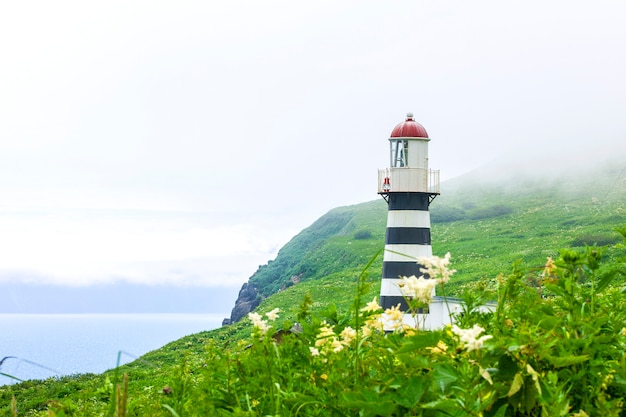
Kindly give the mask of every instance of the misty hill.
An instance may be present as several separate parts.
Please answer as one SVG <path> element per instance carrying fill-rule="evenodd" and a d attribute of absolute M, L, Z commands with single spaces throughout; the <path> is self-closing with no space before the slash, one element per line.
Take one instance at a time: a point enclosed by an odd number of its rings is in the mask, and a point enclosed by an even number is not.
<path fill-rule="evenodd" d="M 441 256 L 450 251 L 456 274 L 450 290 L 458 295 L 467 285 L 492 286 L 497 274 L 510 269 L 515 261 L 541 268 L 549 256 L 556 256 L 558 248 L 619 242 L 619 235 L 613 229 L 626 223 L 626 158 L 601 156 L 593 157 L 594 164 L 584 163 L 577 158 L 561 158 L 558 167 L 555 160 L 536 158 L 531 165 L 524 165 L 514 158 L 500 160 L 466 175 L 444 182 L 441 193 L 430 206 L 433 254 Z M 330 211 L 296 236 L 281 249 L 275 259 L 260 267 L 244 285 L 231 315 L 231 321 L 235 322 L 260 304 L 262 299 L 300 283 L 336 276 L 351 277 L 347 287 L 375 253 L 383 248 L 386 223 L 386 203 L 379 199 L 357 205 L 337 208 Z M 380 256 L 370 268 L 371 281 L 379 280 L 383 260 Z M 335 288 L 336 295 L 342 288 Z"/>

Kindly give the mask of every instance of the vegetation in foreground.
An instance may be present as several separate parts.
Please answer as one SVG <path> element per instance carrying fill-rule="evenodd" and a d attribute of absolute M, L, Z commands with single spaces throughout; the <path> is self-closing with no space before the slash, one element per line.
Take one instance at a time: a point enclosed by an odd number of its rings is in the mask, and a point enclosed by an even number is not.
<path fill-rule="evenodd" d="M 53 416 L 288 416 L 408 416 L 626 416 L 624 401 L 626 394 L 626 296 L 620 286 L 610 285 L 626 277 L 626 248 L 624 244 L 561 250 L 557 260 L 548 259 L 543 269 L 525 271 L 517 264 L 512 272 L 497 277 L 497 308 L 491 313 L 480 313 L 477 308 L 483 302 L 479 292 L 465 294 L 465 309 L 454 326 L 431 332 L 397 325 L 394 332 L 386 334 L 380 330 L 381 319 L 394 322 L 398 317 L 393 310 L 382 312 L 375 301 L 368 302 L 368 268 L 359 276 L 353 308 L 341 312 L 331 309 L 313 314 L 312 300 L 306 297 L 295 312 L 285 318 L 278 308 L 251 315 L 250 337 L 227 347 L 211 339 L 205 341 L 203 354 L 183 352 L 173 372 L 160 376 L 153 373 L 154 382 L 165 382 L 163 386 L 148 385 L 142 374 L 150 370 L 137 364 L 110 376 L 98 387 L 74 381 L 76 394 L 70 383 L 37 411 L 24 409 L 22 397 L 28 395 L 28 386 L 1 389 L 4 415 Z M 418 291 L 406 293 L 423 303 Z M 626 240 L 626 226 L 618 230 Z"/>

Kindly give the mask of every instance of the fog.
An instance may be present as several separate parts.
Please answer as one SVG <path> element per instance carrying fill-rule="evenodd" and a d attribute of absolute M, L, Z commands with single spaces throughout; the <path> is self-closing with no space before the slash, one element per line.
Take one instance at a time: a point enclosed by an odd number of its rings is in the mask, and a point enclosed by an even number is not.
<path fill-rule="evenodd" d="M 388 164 L 388 136 L 410 111 L 430 134 L 430 167 L 440 170 L 444 182 L 498 161 L 517 160 L 517 169 L 547 176 L 562 166 L 580 168 L 593 166 L 595 152 L 624 153 L 626 134 L 626 24 L 626 5 L 617 1 L 435 2 L 181 2 L 5 2 L 0 7 L 0 183 L 0 280 L 70 285 L 116 282 L 237 288 L 297 232 L 334 207 L 376 199 L 376 171 Z M 508 161 L 490 178 L 515 177 Z"/>

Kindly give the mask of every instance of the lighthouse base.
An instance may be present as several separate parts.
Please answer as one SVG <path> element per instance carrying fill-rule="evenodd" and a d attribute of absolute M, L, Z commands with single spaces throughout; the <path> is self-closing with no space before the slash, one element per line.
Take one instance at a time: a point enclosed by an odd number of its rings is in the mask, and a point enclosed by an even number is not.
<path fill-rule="evenodd" d="M 403 323 L 404 327 L 414 328 L 421 330 L 436 330 L 441 329 L 449 325 L 455 324 L 455 317 L 463 311 L 464 304 L 461 299 L 436 296 L 429 305 L 427 314 L 420 313 L 414 314 L 403 314 Z M 495 311 L 497 303 L 487 303 L 477 308 L 480 312 L 487 313 Z M 384 330 L 388 332 L 396 329 L 385 322 Z"/>

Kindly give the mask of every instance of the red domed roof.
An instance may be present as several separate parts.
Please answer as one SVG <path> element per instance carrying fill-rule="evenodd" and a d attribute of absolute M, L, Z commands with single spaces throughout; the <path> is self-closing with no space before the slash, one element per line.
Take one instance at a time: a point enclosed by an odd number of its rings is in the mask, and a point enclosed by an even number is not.
<path fill-rule="evenodd" d="M 408 137 L 429 138 L 428 134 L 423 126 L 419 123 L 414 120 L 412 113 L 408 113 L 405 121 L 398 124 L 393 130 L 390 137 Z"/>

